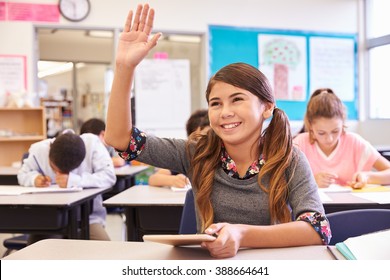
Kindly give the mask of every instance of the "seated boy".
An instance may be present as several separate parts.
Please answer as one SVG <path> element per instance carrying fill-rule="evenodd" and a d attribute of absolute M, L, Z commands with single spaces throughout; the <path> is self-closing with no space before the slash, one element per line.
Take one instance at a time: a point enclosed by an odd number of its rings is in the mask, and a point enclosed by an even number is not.
<path fill-rule="evenodd" d="M 105 147 L 97 136 L 89 133 L 79 136 L 73 133 L 69 133 L 62 134 L 56 138 L 46 139 L 31 145 L 28 156 L 23 162 L 22 166 L 17 175 L 19 184 L 28 187 L 47 187 L 53 184 L 57 184 L 61 187 L 65 188 L 72 187 L 110 187 L 115 184 L 116 177 L 112 161 Z M 104 229 L 106 217 L 106 210 L 103 206 L 102 201 L 102 196 L 98 195 L 93 202 L 93 212 L 89 215 L 90 229 L 90 239 L 97 240 L 111 240 Z M 46 236 L 31 235 L 29 242 L 30 244 L 44 238 L 50 238 Z"/>
<path fill-rule="evenodd" d="M 110 146 L 105 143 L 104 138 L 105 130 L 106 126 L 104 121 L 100 119 L 96 118 L 92 118 L 83 123 L 80 129 L 80 135 L 84 134 L 85 133 L 91 133 L 97 135 L 106 147 L 112 159 L 114 166 L 114 167 L 118 167 L 122 166 L 126 164 L 125 160 L 120 157 L 116 152 L 114 148 Z"/>

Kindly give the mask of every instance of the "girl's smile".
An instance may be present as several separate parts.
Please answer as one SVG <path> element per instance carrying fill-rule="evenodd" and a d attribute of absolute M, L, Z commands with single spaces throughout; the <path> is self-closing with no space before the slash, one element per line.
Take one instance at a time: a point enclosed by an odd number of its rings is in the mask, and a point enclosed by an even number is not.
<path fill-rule="evenodd" d="M 209 113 L 210 125 L 218 136 L 224 141 L 225 145 L 238 145 L 243 144 L 249 147 L 260 138 L 262 127 L 263 117 L 262 115 L 265 109 L 265 107 L 255 95 L 248 91 L 223 82 L 217 82 L 212 88 L 209 99 Z"/>

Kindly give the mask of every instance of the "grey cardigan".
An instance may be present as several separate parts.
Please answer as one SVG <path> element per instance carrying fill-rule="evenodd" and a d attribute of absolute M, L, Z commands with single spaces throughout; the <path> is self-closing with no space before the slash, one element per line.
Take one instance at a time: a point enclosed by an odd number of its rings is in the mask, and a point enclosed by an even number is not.
<path fill-rule="evenodd" d="M 268 195 L 260 187 L 257 181 L 258 175 L 245 180 L 241 180 L 230 177 L 223 171 L 222 166 L 216 170 L 211 197 L 212 204 L 214 212 L 214 223 L 221 222 L 236 224 L 265 225 L 270 225 L 270 219 Z M 292 219 L 294 220 L 301 214 L 307 212 L 316 212 L 324 214 L 324 209 L 318 193 L 318 188 L 306 158 L 298 149 L 294 148 L 298 156 L 296 169 L 294 173 L 288 171 L 287 174 L 293 174 L 289 185 L 288 198 L 288 203 L 292 212 Z M 191 174 L 188 173 L 190 163 L 186 151 L 186 140 L 161 138 L 148 134 L 144 149 L 137 158 L 137 160 L 157 167 L 173 170 L 186 175 L 192 181 Z M 263 179 L 264 185 L 268 184 L 270 178 L 267 176 Z M 197 191 L 194 188 L 194 194 L 196 198 Z"/>

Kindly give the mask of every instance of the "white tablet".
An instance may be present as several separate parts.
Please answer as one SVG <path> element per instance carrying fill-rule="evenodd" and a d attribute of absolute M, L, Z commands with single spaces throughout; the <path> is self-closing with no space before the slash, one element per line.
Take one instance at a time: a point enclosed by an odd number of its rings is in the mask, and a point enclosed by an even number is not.
<path fill-rule="evenodd" d="M 200 245 L 202 242 L 207 241 L 213 241 L 217 238 L 216 237 L 206 234 L 180 234 L 176 235 L 144 235 L 142 240 L 147 241 L 154 242 L 176 246 L 196 245 Z"/>

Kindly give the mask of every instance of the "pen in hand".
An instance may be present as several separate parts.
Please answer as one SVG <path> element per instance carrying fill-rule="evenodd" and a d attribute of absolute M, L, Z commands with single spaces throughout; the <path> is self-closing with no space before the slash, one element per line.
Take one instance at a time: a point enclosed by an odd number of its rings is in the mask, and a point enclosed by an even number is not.
<path fill-rule="evenodd" d="M 36 180 L 36 186 L 39 187 L 45 187 L 49 186 L 51 182 L 50 183 L 50 178 L 47 176 L 46 176 L 38 162 L 34 154 L 33 157 L 37 165 L 39 173 L 43 176 L 43 180 Z"/>
<path fill-rule="evenodd" d="M 46 176 L 39 164 L 34 154 L 33 157 L 37 165 L 39 173 L 45 177 L 46 177 Z"/>

